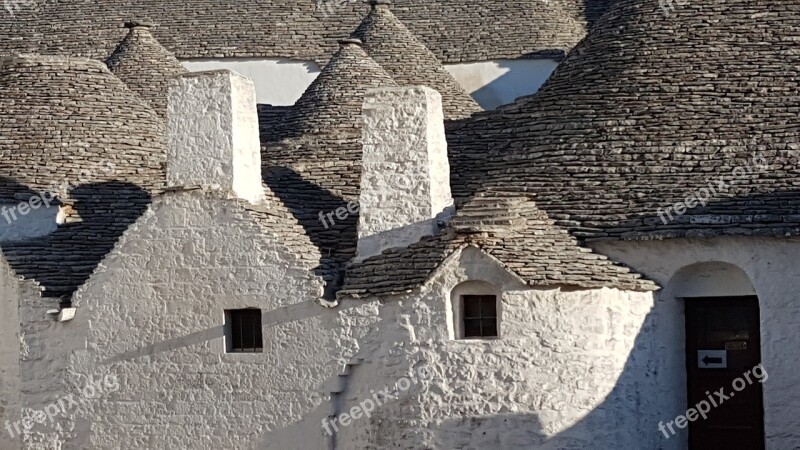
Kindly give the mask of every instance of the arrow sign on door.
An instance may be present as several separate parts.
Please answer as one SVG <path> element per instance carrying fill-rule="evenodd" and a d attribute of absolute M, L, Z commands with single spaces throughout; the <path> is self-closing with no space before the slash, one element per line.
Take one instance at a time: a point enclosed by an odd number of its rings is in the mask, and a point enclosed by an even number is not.
<path fill-rule="evenodd" d="M 727 368 L 727 350 L 698 350 L 698 367 L 701 369 L 722 369 Z"/>

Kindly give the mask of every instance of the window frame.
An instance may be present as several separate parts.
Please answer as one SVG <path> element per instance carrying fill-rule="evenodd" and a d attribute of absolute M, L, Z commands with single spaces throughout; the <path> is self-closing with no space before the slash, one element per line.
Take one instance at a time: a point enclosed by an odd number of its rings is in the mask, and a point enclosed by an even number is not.
<path fill-rule="evenodd" d="M 500 310 L 497 294 L 478 294 L 466 293 L 459 296 L 460 310 L 460 338 L 466 340 L 483 340 L 498 339 L 500 336 Z M 474 308 L 467 308 L 466 301 L 471 298 L 478 301 L 478 315 L 467 317 L 467 311 Z M 467 321 L 477 321 L 479 325 L 480 331 L 480 335 L 467 335 Z M 494 334 L 488 335 L 483 334 L 484 321 L 493 320 Z M 493 307 L 494 311 L 493 315 L 488 314 L 484 316 L 483 306 L 486 299 L 494 303 Z"/>
<path fill-rule="evenodd" d="M 240 308 L 236 309 L 225 309 L 224 335 L 225 339 L 225 352 L 228 354 L 258 354 L 263 353 L 264 349 L 263 327 L 262 314 L 260 309 L 256 308 Z M 250 321 L 251 333 L 250 346 L 246 345 L 244 341 L 243 328 L 246 321 Z M 237 341 L 235 336 L 238 327 L 240 346 L 236 347 Z"/>

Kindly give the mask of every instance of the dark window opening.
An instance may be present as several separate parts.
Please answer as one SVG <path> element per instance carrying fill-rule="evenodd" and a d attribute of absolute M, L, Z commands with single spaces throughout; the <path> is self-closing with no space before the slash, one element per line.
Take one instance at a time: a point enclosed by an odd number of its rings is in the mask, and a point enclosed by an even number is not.
<path fill-rule="evenodd" d="M 466 295 L 462 297 L 463 315 L 463 338 L 489 338 L 498 337 L 497 304 L 497 298 L 493 295 Z"/>
<path fill-rule="evenodd" d="M 225 313 L 226 319 L 225 330 L 227 349 L 228 353 L 257 353 L 263 351 L 263 341 L 261 319 L 261 311 L 258 309 L 243 309 L 241 310 L 227 310 Z"/>

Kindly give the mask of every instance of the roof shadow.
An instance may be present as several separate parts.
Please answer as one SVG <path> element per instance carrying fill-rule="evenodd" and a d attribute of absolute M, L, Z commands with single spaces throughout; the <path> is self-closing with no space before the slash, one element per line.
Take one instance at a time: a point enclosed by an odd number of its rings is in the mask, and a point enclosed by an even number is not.
<path fill-rule="evenodd" d="M 2 249 L 10 265 L 18 275 L 37 281 L 43 289 L 43 297 L 58 298 L 63 302 L 69 303 L 71 295 L 88 279 L 102 260 L 112 249 L 122 234 L 147 208 L 151 200 L 150 194 L 135 184 L 120 182 L 104 182 L 80 185 L 69 190 L 69 199 L 63 201 L 67 222 L 58 226 L 53 233 L 44 236 L 17 241 L 0 243 Z M 20 193 L 35 196 L 45 195 L 28 190 Z"/>

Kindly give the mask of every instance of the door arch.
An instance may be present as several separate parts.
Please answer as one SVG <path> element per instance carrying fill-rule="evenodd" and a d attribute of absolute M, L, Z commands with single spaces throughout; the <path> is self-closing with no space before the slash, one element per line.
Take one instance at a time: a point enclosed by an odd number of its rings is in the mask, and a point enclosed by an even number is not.
<path fill-rule="evenodd" d="M 764 448 L 764 418 L 762 382 L 766 379 L 766 372 L 761 365 L 761 339 L 759 301 L 753 285 L 746 273 L 735 265 L 721 262 L 705 262 L 685 267 L 675 274 L 672 286 L 677 297 L 685 300 L 685 336 L 688 412 L 691 408 L 707 410 L 701 415 L 696 413 L 694 420 L 683 422 L 689 427 L 689 449 L 728 448 L 744 448 L 756 450 Z"/>

